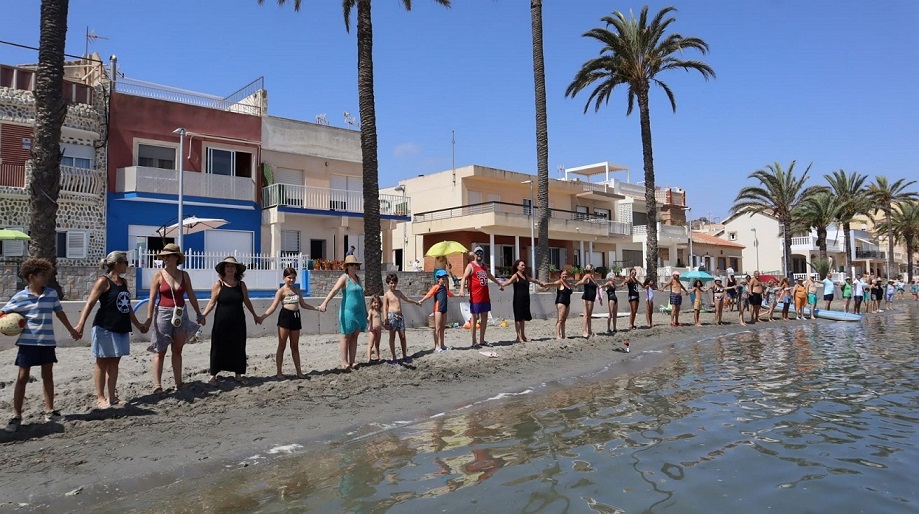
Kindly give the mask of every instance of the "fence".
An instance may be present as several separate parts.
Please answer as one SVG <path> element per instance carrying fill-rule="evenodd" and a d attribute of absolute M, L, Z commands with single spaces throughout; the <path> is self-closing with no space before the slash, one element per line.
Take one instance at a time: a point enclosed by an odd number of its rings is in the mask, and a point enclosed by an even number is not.
<path fill-rule="evenodd" d="M 243 252 L 198 252 L 190 250 L 185 252 L 186 261 L 182 266 L 188 273 L 197 290 L 212 285 L 217 278 L 215 267 L 229 255 L 247 267 L 245 274 L 246 286 L 251 290 L 276 290 L 283 281 L 283 270 L 288 267 L 298 270 L 298 280 L 302 280 L 304 289 L 309 287 L 304 278 L 306 274 L 301 271 L 305 268 L 306 261 L 303 254 L 262 254 Z M 162 267 L 162 262 L 156 256 L 159 251 L 150 250 L 132 252 L 136 255 L 128 257 L 135 263 L 138 273 L 138 284 L 148 284 L 154 270 Z"/>

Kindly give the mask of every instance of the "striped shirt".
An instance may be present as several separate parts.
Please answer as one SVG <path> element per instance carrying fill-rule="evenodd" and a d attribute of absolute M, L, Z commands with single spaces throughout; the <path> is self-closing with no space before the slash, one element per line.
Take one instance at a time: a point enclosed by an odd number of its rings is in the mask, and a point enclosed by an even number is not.
<path fill-rule="evenodd" d="M 56 346 L 56 341 L 54 335 L 52 314 L 63 310 L 56 291 L 50 287 L 46 287 L 40 296 L 36 296 L 27 288 L 15 294 L 6 305 L 1 308 L 4 313 L 18 313 L 26 319 L 26 326 L 17 339 L 16 345 L 41 346 Z"/>

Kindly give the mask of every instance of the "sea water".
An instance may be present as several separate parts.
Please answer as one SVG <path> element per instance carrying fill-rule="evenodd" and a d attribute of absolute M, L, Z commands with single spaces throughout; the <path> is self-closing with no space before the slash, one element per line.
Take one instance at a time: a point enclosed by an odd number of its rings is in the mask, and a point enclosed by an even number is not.
<path fill-rule="evenodd" d="M 531 394 L 524 394 L 357 437 L 344 438 L 333 448 L 295 454 L 195 490 L 156 505 L 178 510 L 356 512 L 679 512 L 919 512 L 919 320 L 906 308 L 859 322 L 779 322 L 769 329 L 680 344 L 663 363 L 639 374 L 547 386 Z"/>

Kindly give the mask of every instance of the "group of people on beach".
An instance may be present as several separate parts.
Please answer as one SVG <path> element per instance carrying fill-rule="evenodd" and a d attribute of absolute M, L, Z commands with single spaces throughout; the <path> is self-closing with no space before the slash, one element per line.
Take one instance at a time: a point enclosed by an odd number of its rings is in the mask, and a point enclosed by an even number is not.
<path fill-rule="evenodd" d="M 141 323 L 135 315 L 124 274 L 130 266 L 126 252 L 110 252 L 100 264 L 103 273 L 95 281 L 76 325 L 70 323 L 55 291 L 47 285 L 54 268 L 46 259 L 31 258 L 22 263 L 19 276 L 28 284 L 2 307 L 1 317 L 14 312 L 23 316 L 26 323 L 16 342 L 18 351 L 15 363 L 19 369 L 14 388 L 13 415 L 5 429 L 14 433 L 21 424 L 25 390 L 33 366 L 41 367 L 46 422 L 62 419 L 54 404 L 53 365 L 56 361 L 52 314 L 56 316 L 75 340 L 82 339 L 91 311 L 99 304 L 91 326 L 91 354 L 95 360 L 93 375 L 97 408 L 106 409 L 120 403 L 117 387 L 119 360 L 130 352 L 131 326 L 151 335 L 153 394 L 163 393 L 162 377 L 166 353 L 170 350 L 175 389 L 183 388 L 182 349 L 214 312 L 210 352 L 209 383 L 214 384 L 221 372 L 231 372 L 238 383 L 246 384 L 246 309 L 258 325 L 277 310 L 276 376 L 283 379 L 283 360 L 289 343 L 296 376 L 304 379 L 299 352 L 300 308 L 325 312 L 331 300 L 341 293 L 339 309 L 340 357 L 342 371 L 357 369 L 358 335 L 368 331 L 367 362 L 381 359 L 380 344 L 384 328 L 389 334 L 390 364 L 409 363 L 402 302 L 420 305 L 433 298 L 434 352 L 444 352 L 448 297 L 453 297 L 449 283 L 452 275 L 445 261 L 434 272 L 435 285 L 419 300 L 410 300 L 398 287 L 398 276 L 392 272 L 386 277 L 387 291 L 371 297 L 368 308 L 358 271 L 362 263 L 350 251 L 344 262 L 344 271 L 319 306 L 308 305 L 296 283 L 297 271 L 290 267 L 283 271 L 284 282 L 268 308 L 260 315 L 255 311 L 243 278 L 247 267 L 230 256 L 214 266 L 218 276 L 205 309 L 201 309 L 188 272 L 179 268 L 186 259 L 178 245 L 168 243 L 157 255 L 164 265 L 152 276 L 146 322 Z M 594 303 L 608 301 L 607 333 L 617 332 L 618 288 L 624 287 L 629 305 L 629 329 L 634 329 L 642 289 L 645 293 L 647 327 L 653 326 L 654 292 L 668 292 L 672 326 L 678 327 L 683 295 L 691 295 L 695 325 L 699 327 L 704 293 L 711 291 L 716 323 L 720 325 L 725 306 L 738 308 L 740 324 L 772 320 L 774 310 L 781 304 L 782 320 L 790 319 L 789 310 L 794 302 L 796 319 L 812 318 L 817 304 L 818 283 L 811 277 L 799 277 L 793 286 L 787 277 L 779 283 L 763 284 L 758 271 L 739 281 L 731 274 L 724 285 L 719 277 L 710 288 L 697 279 L 688 290 L 675 272 L 659 289 L 651 280 L 639 281 L 635 268 L 622 277 L 612 273 L 599 280 L 593 267 L 587 264 L 583 277 L 573 283 L 567 270 L 556 280 L 544 283 L 527 274 L 526 260 L 515 260 L 510 278 L 499 281 L 485 265 L 483 248 L 477 246 L 469 255 L 457 294 L 469 297 L 471 347 L 489 346 L 485 339 L 491 305 L 488 282 L 512 288 L 516 343 L 527 343 L 526 322 L 531 321 L 529 284 L 556 288 L 556 339 L 565 339 L 572 292 L 580 286 L 583 305 L 583 338 L 594 336 L 592 324 Z M 892 280 L 885 287 L 879 278 L 859 276 L 836 285 L 827 274 L 822 284 L 826 309 L 830 308 L 838 285 L 842 292 L 846 313 L 854 300 L 854 313 L 860 313 L 863 301 L 867 312 L 879 312 L 882 299 L 888 309 L 898 288 Z M 911 285 L 911 294 L 919 302 L 919 280 Z M 400 339 L 401 359 L 396 356 L 395 337 Z M 750 319 L 743 317 L 749 307 Z"/>

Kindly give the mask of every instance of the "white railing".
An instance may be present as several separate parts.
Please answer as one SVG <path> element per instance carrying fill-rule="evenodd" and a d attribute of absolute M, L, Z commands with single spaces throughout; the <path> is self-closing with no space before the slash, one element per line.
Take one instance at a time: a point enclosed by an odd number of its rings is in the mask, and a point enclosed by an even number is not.
<path fill-rule="evenodd" d="M 189 196 L 196 196 L 210 198 L 219 198 L 235 200 L 255 201 L 255 184 L 253 179 L 248 177 L 236 177 L 197 172 L 185 171 L 184 175 L 183 194 Z M 174 170 L 137 166 L 117 169 L 115 192 L 139 192 L 178 195 L 178 172 Z"/>
<path fill-rule="evenodd" d="M 633 232 L 631 223 L 629 223 L 618 221 L 609 221 L 609 235 L 623 235 L 625 236 L 632 235 Z"/>
<path fill-rule="evenodd" d="M 818 298 L 822 299 L 823 294 L 821 281 L 823 280 L 823 277 L 819 277 L 816 273 L 812 272 L 808 273 L 793 273 L 792 276 L 795 281 L 799 278 L 805 279 L 809 276 L 814 279 L 814 281 L 818 283 Z M 830 276 L 833 281 L 838 285 L 843 282 L 844 282 L 847 275 L 841 272 L 831 272 Z"/>
<path fill-rule="evenodd" d="M 688 234 L 685 226 L 667 225 L 658 224 L 658 239 L 665 238 L 671 239 L 688 238 Z M 647 236 L 647 225 L 632 225 L 632 236 Z"/>
<path fill-rule="evenodd" d="M 638 199 L 644 199 L 645 191 L 645 186 L 622 182 L 617 181 L 617 190 L 623 195 Z"/>
<path fill-rule="evenodd" d="M 805 249 L 809 251 L 819 250 L 816 236 L 794 236 L 792 239 L 792 249 Z M 827 239 L 826 244 L 827 248 L 827 252 L 834 253 L 840 253 L 844 251 L 844 245 L 839 241 Z"/>
<path fill-rule="evenodd" d="M 235 251 L 230 253 L 222 252 L 198 252 L 190 250 L 185 252 L 186 260 L 182 268 L 188 271 L 196 290 L 209 289 L 218 277 L 214 267 L 230 254 L 247 267 L 244 279 L 249 290 L 275 290 L 283 280 L 283 270 L 288 267 L 298 270 L 298 276 L 302 274 L 301 270 L 305 267 L 307 257 L 302 254 L 283 255 L 279 254 L 263 254 Z M 141 270 L 154 270 L 162 267 L 162 262 L 156 258 L 156 251 L 131 251 L 129 258 Z M 149 283 L 150 273 L 145 273 L 143 279 Z"/>
<path fill-rule="evenodd" d="M 284 184 L 273 184 L 262 189 L 262 207 L 287 206 L 313 210 L 364 213 L 363 191 L 357 191 Z M 410 199 L 399 195 L 379 195 L 380 215 L 408 216 L 411 211 L 410 206 Z"/>
<path fill-rule="evenodd" d="M 101 170 L 79 168 L 61 165 L 60 170 L 60 191 L 74 194 L 96 196 L 101 195 L 104 191 L 105 176 Z M 27 161 L 26 165 L 0 165 L 0 186 L 16 187 L 24 189 L 28 187 L 29 178 L 32 173 L 32 161 Z"/>

